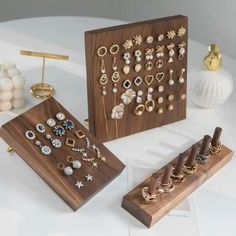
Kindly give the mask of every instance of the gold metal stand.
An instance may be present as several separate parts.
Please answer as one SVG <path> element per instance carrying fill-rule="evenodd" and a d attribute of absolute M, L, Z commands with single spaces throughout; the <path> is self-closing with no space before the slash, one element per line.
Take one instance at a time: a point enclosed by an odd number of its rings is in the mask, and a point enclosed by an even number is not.
<path fill-rule="evenodd" d="M 20 53 L 22 55 L 32 56 L 37 57 L 41 57 L 43 58 L 42 73 L 41 79 L 41 83 L 33 84 L 30 89 L 30 93 L 33 94 L 31 95 L 38 99 L 44 99 L 49 98 L 53 96 L 55 92 L 55 90 L 52 85 L 45 83 L 45 66 L 46 58 L 62 60 L 69 60 L 69 57 L 64 55 L 53 54 L 47 53 L 37 52 L 21 50 Z"/>

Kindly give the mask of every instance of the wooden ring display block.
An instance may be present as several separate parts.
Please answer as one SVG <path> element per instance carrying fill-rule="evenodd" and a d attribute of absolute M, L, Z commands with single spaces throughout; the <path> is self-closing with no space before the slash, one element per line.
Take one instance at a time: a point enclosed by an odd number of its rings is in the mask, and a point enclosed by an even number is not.
<path fill-rule="evenodd" d="M 88 130 L 78 121 L 59 103 L 54 98 L 50 98 L 39 104 L 3 125 L 0 130 L 0 135 L 29 166 L 74 210 L 77 210 L 92 197 L 101 190 L 116 177 L 121 173 L 124 168 L 124 164 L 107 149 L 102 143 L 98 142 L 96 138 L 88 132 Z M 73 130 L 67 131 L 65 136 L 59 137 L 54 134 L 52 128 L 48 127 L 46 123 L 47 119 L 52 118 L 56 120 L 57 125 L 61 125 L 63 121 L 58 121 L 55 116 L 60 112 L 64 113 L 66 118 L 72 120 L 75 127 Z M 98 162 L 98 168 L 91 167 L 91 163 L 82 161 L 80 153 L 71 151 L 71 147 L 65 145 L 66 138 L 70 138 L 76 141 L 76 148 L 84 148 L 89 156 L 94 156 L 96 161 Z M 71 163 L 66 162 L 66 156 L 72 156 L 75 160 L 79 160 L 82 165 L 80 169 L 74 169 L 74 173 L 67 177 L 62 170 L 57 169 L 57 164 L 62 163 L 66 166 L 72 166 Z M 96 154 L 91 148 L 86 150 L 86 143 L 85 139 L 77 139 L 75 133 L 78 130 L 82 130 L 91 143 L 96 145 L 99 149 L 102 155 L 106 158 L 106 162 L 102 162 L 96 159 Z M 36 134 L 37 140 L 41 141 L 42 144 L 48 146 L 52 149 L 52 153 L 47 156 L 42 154 L 39 148 L 34 144 L 34 140 L 31 141 L 25 138 L 25 133 L 27 130 L 31 130 Z M 62 143 L 62 147 L 58 149 L 52 147 L 50 141 L 46 139 L 43 135 L 36 131 L 35 127 L 37 123 L 42 123 L 46 128 L 46 133 L 50 133 L 54 139 L 59 139 Z M 93 181 L 86 181 L 85 175 L 89 175 L 93 176 Z M 82 181 L 83 185 L 80 189 L 75 185 L 77 181 Z"/>
<path fill-rule="evenodd" d="M 85 32 L 86 59 L 87 79 L 88 109 L 89 113 L 89 129 L 92 134 L 103 141 L 107 141 L 126 136 L 153 128 L 179 121 L 186 118 L 187 69 L 188 29 L 188 18 L 185 16 L 175 16 L 122 25 L 89 31 Z M 122 103 L 121 95 L 125 93 L 127 86 L 136 92 L 136 98 L 130 103 L 124 106 L 124 113 L 123 118 L 119 118 L 115 120 L 112 116 L 112 112 L 115 105 L 119 109 L 123 109 L 117 106 Z M 175 54 L 172 56 L 173 62 L 169 63 L 170 56 L 168 46 L 173 43 L 174 45 L 173 50 Z M 133 41 L 133 46 L 126 50 L 123 45 L 126 40 Z M 152 96 L 153 102 L 147 100 L 148 90 L 151 86 L 153 89 Z M 152 49 L 153 59 L 147 59 L 145 53 L 147 49 Z M 116 72 L 119 73 L 120 79 L 112 77 L 114 70 L 114 57 L 116 64 Z M 130 63 L 127 65 L 123 56 L 127 51 L 130 55 Z M 142 44 L 135 44 L 134 38 L 141 35 L 142 39 Z M 142 91 L 142 99 L 141 103 L 136 101 L 138 91 Z M 164 53 L 162 57 L 157 56 L 157 47 L 162 48 Z M 181 42 L 184 46 L 184 56 L 179 58 Z M 173 39 L 166 37 L 169 31 L 174 31 L 175 35 Z M 138 62 L 135 50 L 140 50 L 142 54 Z M 179 36 L 179 29 L 187 30 L 183 36 Z M 174 84 L 169 84 L 171 70 L 173 70 L 172 77 Z M 141 84 L 134 82 L 138 76 L 142 79 Z M 150 44 L 147 41 L 148 36 L 152 36 L 153 40 Z M 164 37 L 161 41 L 157 41 L 160 34 Z M 164 91 L 158 91 L 159 86 L 163 86 Z M 157 101 L 160 96 L 164 101 L 161 103 Z M 106 94 L 103 98 L 103 89 L 106 90 Z M 114 84 L 117 91 L 115 96 L 114 91 Z M 102 77 L 102 72 L 107 75 Z M 114 54 L 118 49 L 117 44 L 120 50 Z M 169 100 L 170 94 L 173 99 Z M 139 110 L 136 106 L 141 105 Z M 102 69 L 102 60 L 104 64 Z"/>
<path fill-rule="evenodd" d="M 136 218 L 149 228 L 174 208 L 182 201 L 187 197 L 202 184 L 210 178 L 214 174 L 218 171 L 232 159 L 233 153 L 230 149 L 223 145 L 220 153 L 216 155 L 210 155 L 207 164 L 203 165 L 199 164 L 197 165 L 197 169 L 195 173 L 191 175 L 186 175 L 185 181 L 181 183 L 175 185 L 175 190 L 170 193 L 163 193 L 159 194 L 155 201 L 150 202 L 146 202 L 143 198 L 141 192 L 144 187 L 148 186 L 151 179 L 151 176 L 142 183 L 136 187 L 123 197 L 122 206 L 125 209 Z M 155 176 L 161 176 L 166 168 L 166 167 L 171 166 L 175 166 L 177 161 L 178 157 L 177 157 L 155 173 Z M 191 152 L 191 147 L 183 153 L 187 155 Z M 200 146 L 202 141 L 196 143 Z"/>

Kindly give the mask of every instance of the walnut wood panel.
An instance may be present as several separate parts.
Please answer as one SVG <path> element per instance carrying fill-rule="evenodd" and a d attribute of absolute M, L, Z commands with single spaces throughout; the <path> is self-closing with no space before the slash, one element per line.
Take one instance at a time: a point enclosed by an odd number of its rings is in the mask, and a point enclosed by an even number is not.
<path fill-rule="evenodd" d="M 174 192 L 160 194 L 157 198 L 155 202 L 147 203 L 144 201 L 142 196 L 141 191 L 143 187 L 147 186 L 150 181 L 151 177 L 147 179 L 123 197 L 122 207 L 144 224 L 145 226 L 150 227 L 174 208 L 182 201 L 187 197 L 202 184 L 209 179 L 212 175 L 218 171 L 226 164 L 232 159 L 233 153 L 230 149 L 223 145 L 220 153 L 216 155 L 211 155 L 208 160 L 207 164 L 203 165 L 198 164 L 196 172 L 192 175 L 188 175 L 183 183 L 176 184 Z M 175 166 L 178 157 L 156 172 L 158 173 L 156 175 L 163 174 L 164 169 L 168 166 Z M 185 151 L 186 154 L 190 152 L 191 148 Z"/>
<path fill-rule="evenodd" d="M 124 167 L 124 164 L 120 161 L 102 144 L 98 142 L 96 138 L 92 135 L 60 104 L 54 99 L 54 98 L 50 98 L 10 121 L 2 126 L 0 130 L 0 135 L 14 150 L 49 186 L 74 210 L 76 210 L 120 174 Z M 48 127 L 45 123 L 48 118 L 54 118 L 56 121 L 55 115 L 59 112 L 63 112 L 67 118 L 73 121 L 75 125 L 75 129 L 66 132 L 65 136 L 59 138 L 63 144 L 62 148 L 56 149 L 52 147 L 50 141 L 47 140 L 35 130 L 35 126 L 38 122 L 44 124 L 48 132 L 52 134 L 53 138 L 58 138 L 58 136 L 53 135 L 52 128 Z M 67 136 L 76 140 L 76 147 L 85 148 L 89 156 L 96 156 L 92 149 L 86 149 L 86 144 L 84 139 L 80 140 L 76 139 L 74 133 L 75 130 L 82 130 L 93 144 L 94 142 L 100 150 L 102 155 L 105 156 L 107 161 L 105 163 L 98 161 L 98 168 L 91 167 L 91 163 L 89 163 L 82 161 L 81 156 L 78 152 L 74 152 L 68 147 L 64 145 Z M 65 162 L 65 157 L 69 156 L 69 155 L 81 161 L 82 165 L 80 169 L 74 170 L 74 174 L 70 176 L 64 175 L 62 171 L 57 169 L 57 163 L 61 162 L 70 166 L 70 164 Z M 52 154 L 48 156 L 43 155 L 33 141 L 27 140 L 24 133 L 28 130 L 32 130 L 36 135 L 37 139 L 41 141 L 43 145 L 51 146 Z M 82 181 L 85 186 L 79 190 L 75 185 L 76 181 Z M 94 180 L 92 181 L 86 181 L 84 176 L 88 174 L 92 175 Z M 63 121 L 57 121 L 58 125 Z"/>
<path fill-rule="evenodd" d="M 88 102 L 89 120 L 89 129 L 91 133 L 103 141 L 111 140 L 128 135 L 181 120 L 186 118 L 186 100 L 181 100 L 180 97 L 182 94 L 186 94 L 187 82 L 187 54 L 188 32 L 188 24 L 187 17 L 183 16 L 174 16 L 170 17 L 141 22 L 123 25 L 101 29 L 85 32 L 86 57 L 87 77 Z M 142 100 L 143 99 L 142 105 L 146 99 L 148 86 L 144 83 L 144 77 L 149 74 L 155 75 L 159 72 L 164 72 L 166 77 L 160 82 L 154 79 L 151 85 L 154 89 L 153 96 L 155 103 L 155 109 L 151 112 L 145 112 L 140 116 L 136 116 L 134 112 L 135 108 L 138 104 L 134 101 L 125 107 L 124 118 L 117 120 L 118 132 L 118 136 L 116 133 L 115 124 L 115 120 L 111 118 L 111 112 L 114 105 L 121 103 L 120 96 L 126 91 L 122 85 L 124 80 L 129 79 L 132 83 L 131 88 L 136 91 L 143 90 Z M 158 46 L 165 45 L 163 61 L 165 65 L 159 69 L 154 66 L 152 70 L 148 71 L 144 69 L 145 64 L 144 53 L 146 48 L 155 48 Z M 108 53 L 103 58 L 105 62 L 106 73 L 108 76 L 108 82 L 106 85 L 107 94 L 105 98 L 105 111 L 107 118 L 109 137 L 107 135 L 103 111 L 103 106 L 101 92 L 102 87 L 99 81 L 101 74 L 101 58 L 97 54 L 97 48 L 104 46 L 108 49 Z M 113 84 L 111 80 L 111 76 L 113 72 L 112 66 L 114 55 L 116 58 L 120 80 L 117 84 L 118 93 L 114 103 L 114 95 L 112 92 Z M 131 38 L 136 35 L 141 35 L 143 39 L 143 43 L 126 50 L 122 45 L 126 40 Z M 125 63 L 123 59 L 123 54 L 130 51 L 131 57 L 131 62 L 130 66 L 131 70 L 127 76 L 121 71 Z M 134 65 L 137 63 L 133 54 L 136 49 L 142 50 L 142 60 L 140 63 L 143 69 L 138 73 L 134 71 Z M 173 30 L 177 31 L 182 25 L 187 31 L 183 37 L 174 36 L 174 39 L 168 39 L 166 35 L 168 30 Z M 166 46 L 172 42 L 175 44 L 175 48 L 174 62 L 168 63 L 169 56 Z M 183 60 L 178 60 L 178 44 L 186 41 L 186 52 Z M 120 48 L 119 52 L 115 55 L 109 53 L 109 48 L 114 44 L 118 44 Z M 174 87 L 168 84 L 170 69 L 174 69 L 173 78 L 175 82 Z M 138 75 L 143 79 L 143 83 L 139 86 L 134 85 L 133 81 Z M 182 68 L 186 70 L 183 76 L 185 80 L 184 84 L 180 84 L 178 81 Z M 150 35 L 154 36 L 154 41 L 151 45 L 146 43 L 146 38 Z M 156 100 L 158 96 L 163 96 L 164 100 L 164 104 L 157 104 Z M 157 93 L 157 86 L 162 85 L 165 87 L 165 91 L 161 93 Z M 160 42 L 156 41 L 159 34 L 165 34 L 164 40 Z M 174 102 L 167 101 L 167 96 L 171 94 L 175 96 Z M 157 114 L 157 108 L 164 108 L 164 114 Z M 168 111 L 167 106 L 171 104 L 175 105 L 173 111 Z M 154 65 L 157 59 L 154 51 L 154 59 L 152 61 Z"/>

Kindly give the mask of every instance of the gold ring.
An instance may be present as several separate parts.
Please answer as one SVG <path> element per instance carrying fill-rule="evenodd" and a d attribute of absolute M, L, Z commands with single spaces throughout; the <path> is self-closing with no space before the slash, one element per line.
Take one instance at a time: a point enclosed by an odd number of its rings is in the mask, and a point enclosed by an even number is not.
<path fill-rule="evenodd" d="M 101 57 L 105 56 L 107 53 L 107 48 L 104 46 L 102 46 L 98 48 L 97 53 L 98 56 Z"/>
<path fill-rule="evenodd" d="M 110 53 L 114 55 L 114 54 L 118 53 L 119 49 L 119 45 L 117 44 L 115 44 L 111 46 L 109 52 L 110 50 Z"/>
<path fill-rule="evenodd" d="M 135 110 L 135 114 L 138 116 L 140 116 L 144 113 L 145 107 L 143 104 L 139 104 L 141 105 L 136 106 Z"/>
<path fill-rule="evenodd" d="M 67 162 L 72 163 L 73 163 L 74 159 L 72 156 L 67 156 L 66 159 Z"/>
<path fill-rule="evenodd" d="M 63 163 L 59 163 L 58 162 L 57 167 L 59 170 L 63 170 L 64 168 L 64 164 Z"/>

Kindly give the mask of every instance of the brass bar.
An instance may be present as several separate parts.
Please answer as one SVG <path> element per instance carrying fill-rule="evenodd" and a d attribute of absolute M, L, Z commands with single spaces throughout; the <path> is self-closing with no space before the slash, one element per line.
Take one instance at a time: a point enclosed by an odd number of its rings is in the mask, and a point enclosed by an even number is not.
<path fill-rule="evenodd" d="M 31 56 L 40 57 L 48 58 L 53 59 L 65 60 L 69 60 L 69 56 L 56 54 L 47 53 L 37 52 L 22 50 L 20 50 L 20 54 L 23 55 Z"/>

